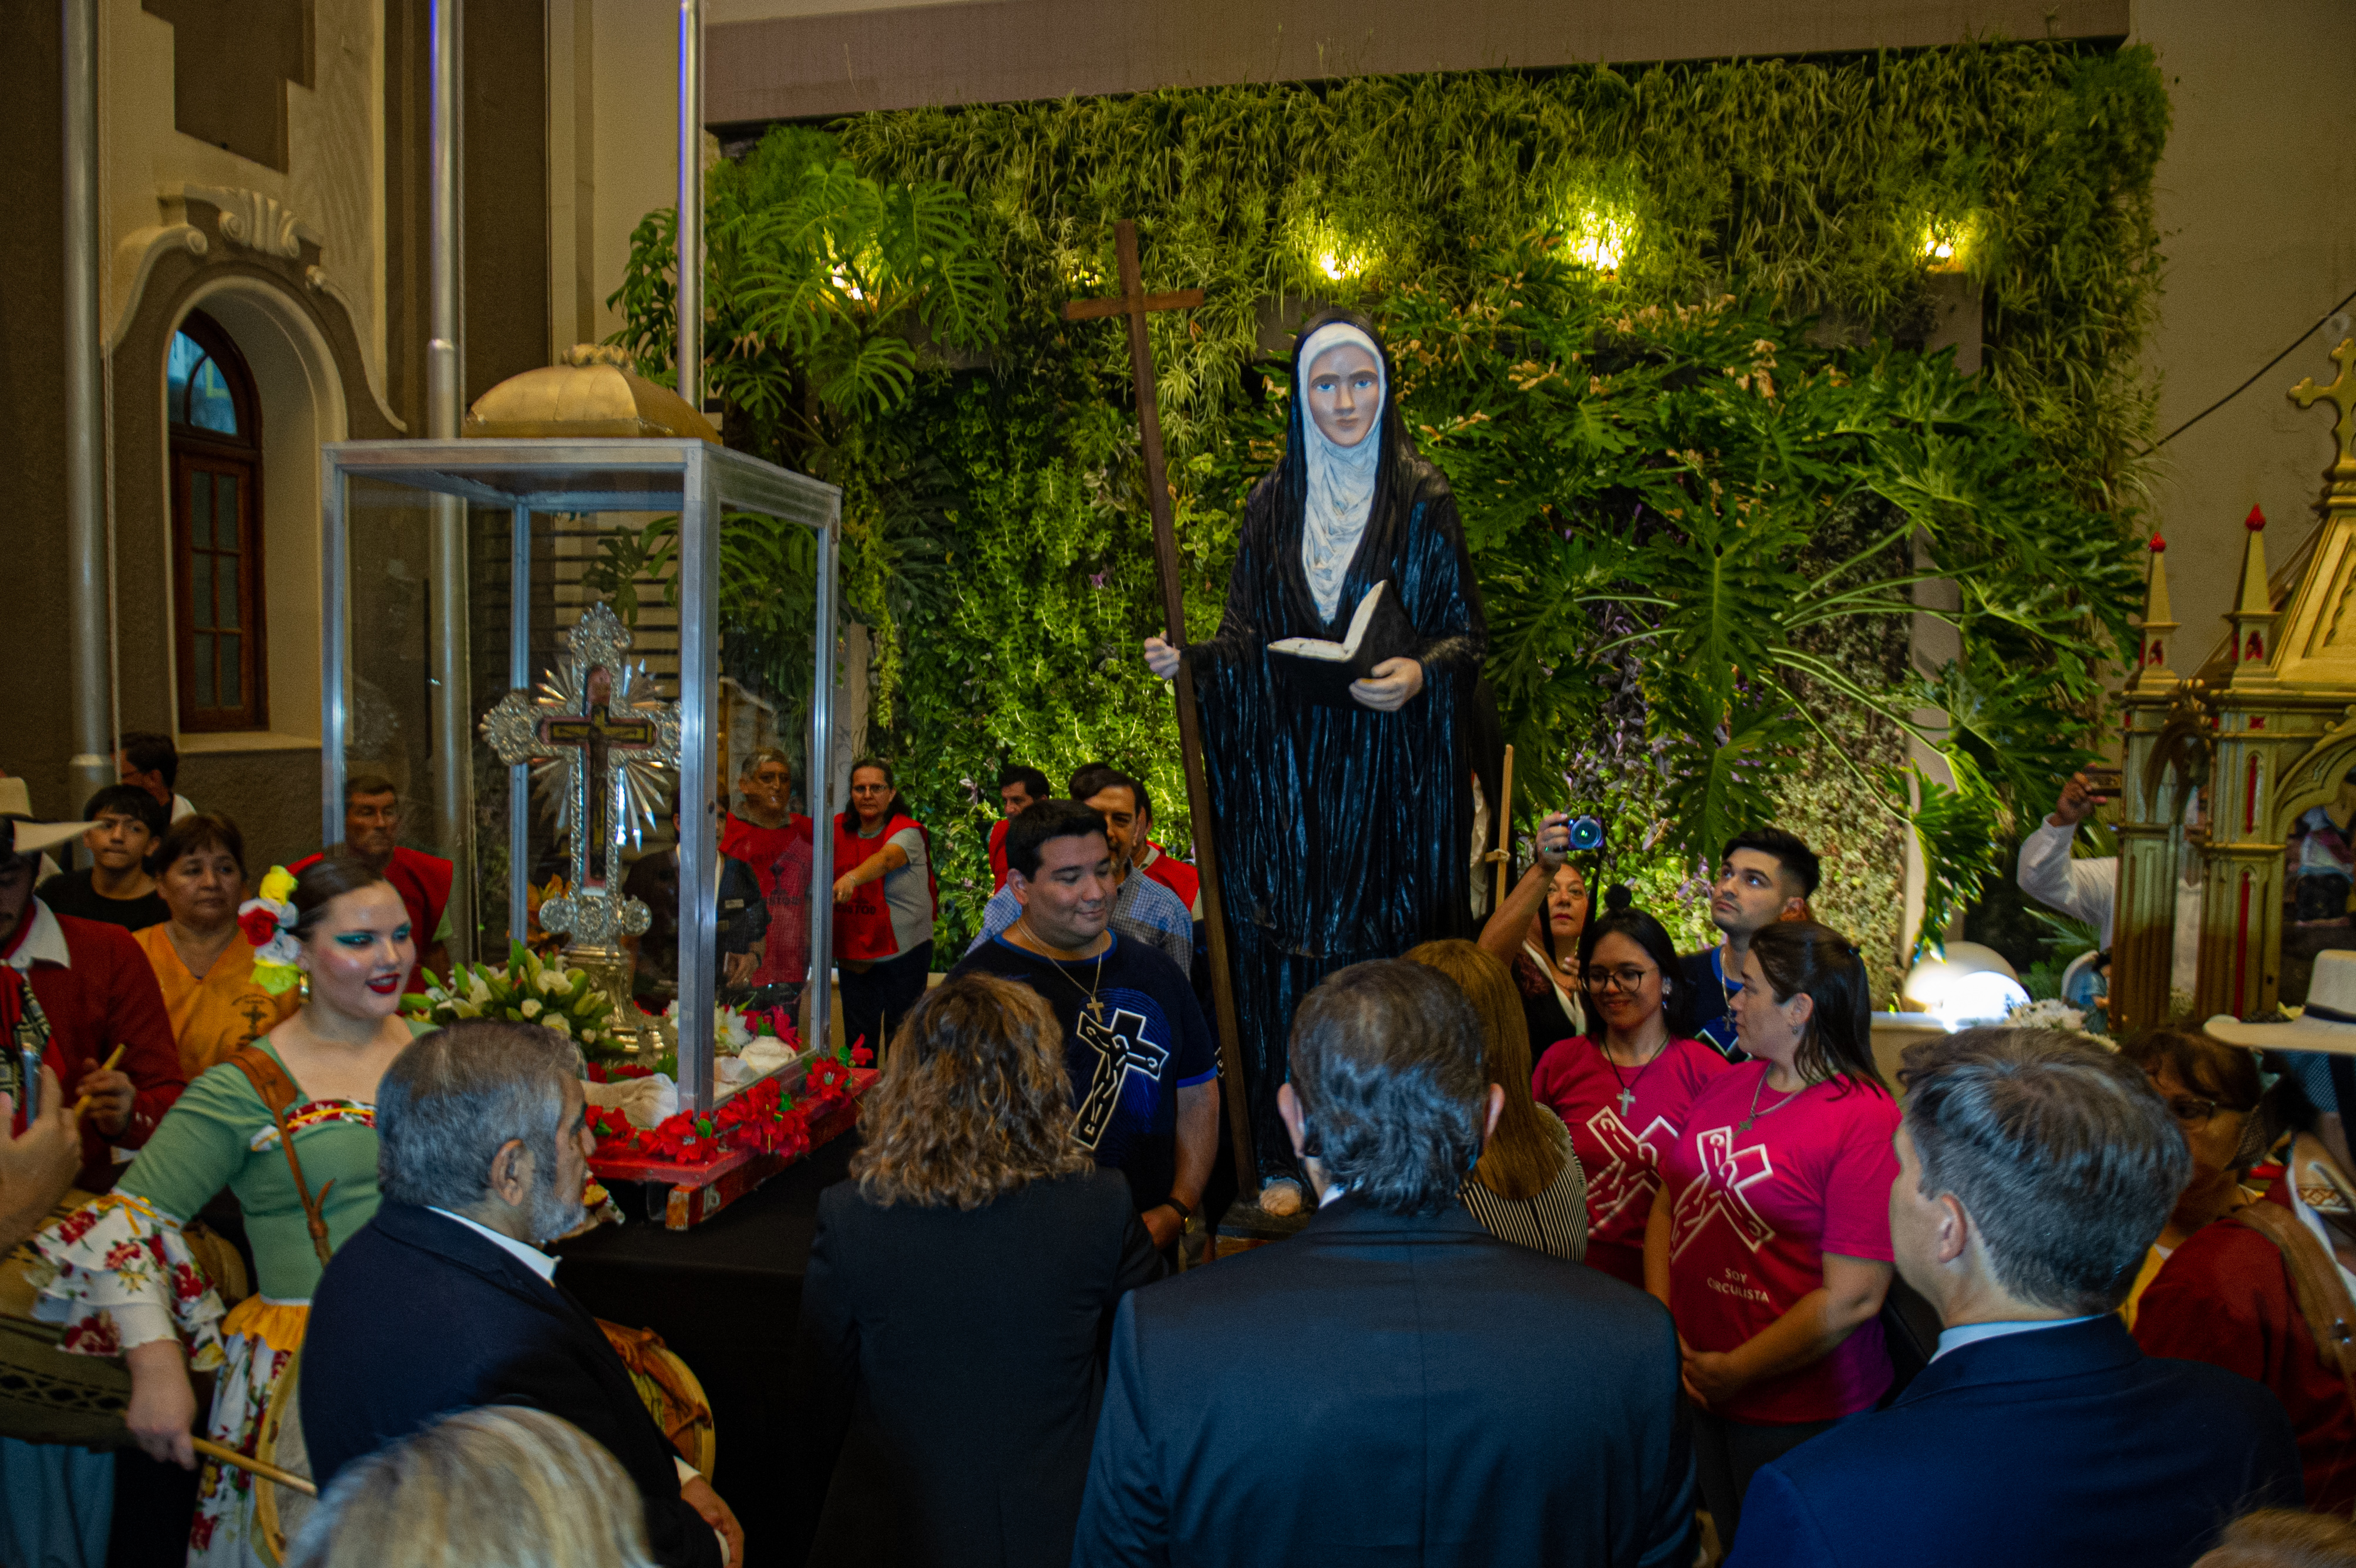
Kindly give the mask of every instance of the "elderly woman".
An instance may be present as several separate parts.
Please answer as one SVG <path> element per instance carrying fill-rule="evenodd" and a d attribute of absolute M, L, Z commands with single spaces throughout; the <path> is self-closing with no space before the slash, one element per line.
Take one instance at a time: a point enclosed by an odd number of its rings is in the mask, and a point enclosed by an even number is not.
<path fill-rule="evenodd" d="M 862 1145 L 849 1180 L 823 1193 L 802 1300 L 796 1385 L 808 1391 L 809 1476 L 833 1475 L 809 1563 L 1068 1564 L 1104 1383 L 1100 1343 L 1122 1294 L 1160 1276 L 1161 1263 L 1118 1170 L 1099 1169 L 1075 1136 L 1059 1028 L 1048 1006 L 1024 985 L 970 973 L 927 992 L 908 1014 L 861 1113 Z"/>
<path fill-rule="evenodd" d="M 1569 1133 L 1556 1114 L 1532 1099 L 1530 1062 L 1514 981 L 1495 955 L 1469 941 L 1450 940 L 1419 945 L 1403 957 L 1449 976 L 1471 1003 L 1483 1027 L 1483 1072 L 1504 1097 L 1497 1122 L 1459 1195 L 1463 1207 L 1494 1237 L 1573 1262 L 1582 1261 L 1587 1243 L 1586 1183 Z"/>
<path fill-rule="evenodd" d="M 637 1496 L 626 1471 L 602 1445 L 565 1420 L 540 1411 L 509 1404 L 458 1411 L 343 1469 L 286 1557 L 288 1568 L 446 1568 L 460 1563 L 549 1563 L 569 1568 L 655 1568 Z"/>
<path fill-rule="evenodd" d="M 2171 1111 L 2192 1155 L 2193 1173 L 2169 1221 L 2150 1249 L 2120 1313 L 2132 1330 L 2143 1294 L 2172 1253 L 2201 1228 L 2258 1199 L 2259 1194 L 2244 1185 L 2252 1167 L 2265 1155 L 2269 1140 L 2267 1120 L 2259 1111 L 2263 1089 L 2254 1052 L 2202 1035 L 2158 1028 L 2122 1047 L 2121 1055 L 2144 1070 Z"/>
<path fill-rule="evenodd" d="M 207 1069 L 293 1015 L 301 1003 L 294 989 L 273 994 L 254 976 L 256 949 L 241 929 L 237 916 L 245 887 L 243 837 L 234 821 L 216 813 L 183 817 L 167 831 L 155 856 L 156 886 L 170 914 L 167 919 L 134 934 L 159 982 L 185 1077 L 192 1083 Z"/>

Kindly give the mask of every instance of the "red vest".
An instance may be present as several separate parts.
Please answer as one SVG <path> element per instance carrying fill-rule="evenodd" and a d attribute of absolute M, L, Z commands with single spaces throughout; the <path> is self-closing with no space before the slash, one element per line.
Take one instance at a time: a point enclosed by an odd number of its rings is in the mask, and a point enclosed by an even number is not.
<path fill-rule="evenodd" d="M 1006 847 L 1006 840 L 1011 818 L 1002 818 L 992 824 L 988 839 L 988 854 L 994 878 L 993 893 L 1004 887 L 1010 873 Z"/>
<path fill-rule="evenodd" d="M 884 895 L 884 878 L 879 877 L 856 888 L 848 900 L 838 900 L 833 916 L 834 954 L 839 960 L 873 961 L 893 958 L 901 950 Z M 905 829 L 924 830 L 910 817 L 895 814 L 887 821 L 879 835 L 870 838 L 858 835 L 851 813 L 838 813 L 834 819 L 834 874 L 838 879 L 881 852 L 893 835 Z"/>
<path fill-rule="evenodd" d="M 134 1149 L 142 1146 L 186 1086 L 161 990 L 145 952 L 127 932 L 107 924 L 57 915 L 70 957 L 68 965 L 37 961 L 27 973 L 0 977 L 0 1039 L 6 1039 L 21 1012 L 20 988 L 28 983 L 52 1030 L 45 1057 L 67 1099 L 78 1096 L 82 1078 L 100 1068 L 117 1044 L 126 1047 L 117 1067 L 135 1084 L 132 1115 L 123 1131 L 109 1138 L 86 1119 L 82 1123 L 83 1165 L 76 1184 L 88 1191 L 111 1189 L 121 1168 L 113 1163 L 109 1144 Z M 16 940 L 29 933 L 33 915 L 29 907 Z"/>

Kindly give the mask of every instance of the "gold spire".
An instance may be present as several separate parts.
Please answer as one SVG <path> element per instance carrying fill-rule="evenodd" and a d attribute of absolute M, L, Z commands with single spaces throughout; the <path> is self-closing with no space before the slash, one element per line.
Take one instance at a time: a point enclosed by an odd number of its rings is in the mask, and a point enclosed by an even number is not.
<path fill-rule="evenodd" d="M 2269 586 L 2263 536 L 2266 521 L 2260 507 L 2254 504 L 2245 519 L 2246 541 L 2236 606 L 2227 618 L 2233 626 L 2233 684 L 2245 685 L 2263 675 L 2273 656 L 2272 633 L 2276 617 Z"/>
<path fill-rule="evenodd" d="M 2167 645 L 2169 637 L 2179 626 L 2172 620 L 2165 564 L 2166 541 L 2156 533 L 2149 542 L 2150 559 L 2148 571 L 2147 605 L 2142 619 L 2137 671 L 2129 684 L 2132 689 L 2160 689 L 2171 686 L 2179 679 L 2168 666 Z"/>

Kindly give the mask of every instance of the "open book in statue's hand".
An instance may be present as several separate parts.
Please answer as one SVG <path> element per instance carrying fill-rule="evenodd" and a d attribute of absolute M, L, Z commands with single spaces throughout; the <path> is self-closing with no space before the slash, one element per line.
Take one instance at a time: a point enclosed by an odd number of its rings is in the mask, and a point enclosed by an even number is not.
<path fill-rule="evenodd" d="M 1358 706 L 1349 688 L 1387 660 L 1409 654 L 1416 636 L 1387 582 L 1376 584 L 1362 597 L 1342 640 L 1292 637 L 1268 645 L 1271 664 L 1281 684 L 1298 703 L 1344 708 Z"/>

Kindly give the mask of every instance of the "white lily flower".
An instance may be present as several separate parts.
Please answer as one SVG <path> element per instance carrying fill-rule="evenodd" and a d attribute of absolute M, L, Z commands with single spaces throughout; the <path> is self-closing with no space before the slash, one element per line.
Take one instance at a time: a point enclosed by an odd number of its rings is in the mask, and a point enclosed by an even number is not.
<path fill-rule="evenodd" d="M 521 1004 L 520 1010 L 524 1018 L 530 1019 L 538 1017 L 543 1010 L 541 1003 L 535 998 L 527 998 Z"/>

